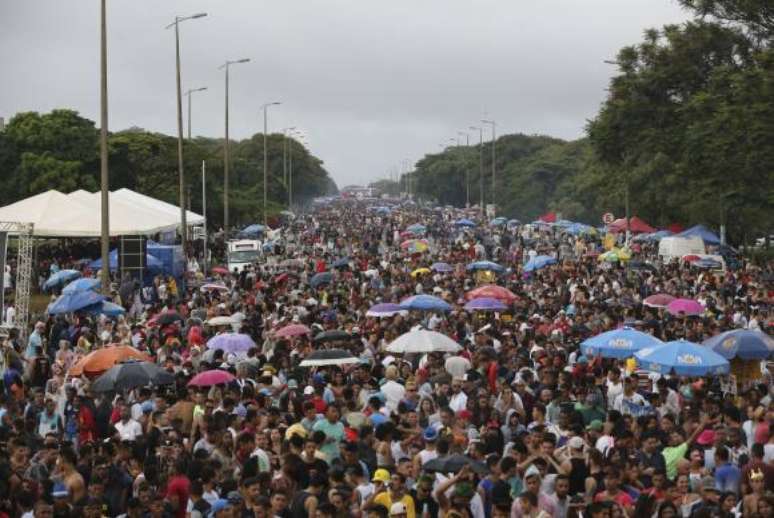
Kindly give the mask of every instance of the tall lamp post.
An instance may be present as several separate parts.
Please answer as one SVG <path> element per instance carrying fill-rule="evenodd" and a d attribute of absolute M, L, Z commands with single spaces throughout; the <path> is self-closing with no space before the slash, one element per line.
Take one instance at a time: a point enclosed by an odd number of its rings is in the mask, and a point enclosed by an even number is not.
<path fill-rule="evenodd" d="M 263 138 L 263 218 L 264 226 L 267 226 L 267 196 L 268 174 L 267 145 L 267 125 L 268 127 L 267 117 L 268 107 L 279 105 L 282 103 L 274 101 L 276 102 L 265 103 L 260 107 L 263 112 L 263 121 L 264 125 Z"/>
<path fill-rule="evenodd" d="M 225 133 L 224 156 L 224 239 L 228 240 L 229 228 L 229 167 L 230 163 L 229 156 L 230 147 L 229 134 L 229 69 L 231 65 L 239 64 L 249 62 L 250 58 L 246 58 L 238 60 L 227 61 L 218 69 L 225 69 Z"/>
<path fill-rule="evenodd" d="M 106 0 L 101 1 L 100 75 L 100 169 L 101 191 L 101 258 L 102 262 L 101 275 L 101 285 L 103 293 L 107 295 L 110 289 L 109 262 L 109 187 L 107 138 L 108 126 L 108 111 L 107 98 L 108 94 L 107 83 L 107 35 L 106 12 Z"/>
<path fill-rule="evenodd" d="M 470 197 L 469 174 L 469 170 L 466 165 L 465 172 L 465 181 L 466 203 L 466 208 L 470 207 Z M 469 133 L 460 131 L 458 131 L 458 136 L 465 136 L 466 147 L 469 147 L 470 144 L 469 139 Z"/>
<path fill-rule="evenodd" d="M 287 155 L 287 141 L 289 133 L 296 129 L 295 127 L 288 127 L 282 129 L 283 139 L 283 181 L 286 186 L 288 185 L 288 178 Z"/>
<path fill-rule="evenodd" d="M 190 141 L 192 137 L 192 102 L 191 98 L 193 93 L 204 91 L 208 89 L 207 87 L 200 87 L 202 88 L 190 89 L 185 92 L 185 96 L 187 97 L 188 125 L 187 137 Z"/>
<path fill-rule="evenodd" d="M 205 17 L 207 13 L 198 13 L 193 15 L 184 17 L 176 16 L 175 21 L 165 27 L 168 29 L 174 26 L 175 30 L 176 66 L 176 84 L 177 106 L 178 144 L 179 193 L 181 217 L 181 241 L 183 254 L 187 256 L 187 229 L 185 197 L 186 197 L 185 187 L 183 157 L 183 126 L 182 103 L 181 78 L 180 48 L 179 35 L 179 24 L 183 21 Z"/>
<path fill-rule="evenodd" d="M 481 122 L 484 124 L 490 124 L 492 129 L 492 138 L 491 142 L 492 146 L 492 193 L 491 197 L 492 199 L 493 211 L 496 212 L 496 155 L 496 122 L 493 120 L 482 120 Z"/>
<path fill-rule="evenodd" d="M 479 131 L 480 138 L 479 149 L 479 178 L 480 200 L 480 209 L 483 215 L 484 211 L 484 196 L 483 173 L 483 127 L 470 126 L 469 129 Z"/>

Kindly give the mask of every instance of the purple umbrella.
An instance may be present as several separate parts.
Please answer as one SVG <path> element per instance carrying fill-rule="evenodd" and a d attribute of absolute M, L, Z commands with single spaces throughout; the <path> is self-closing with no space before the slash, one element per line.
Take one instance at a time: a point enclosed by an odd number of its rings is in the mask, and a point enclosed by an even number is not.
<path fill-rule="evenodd" d="M 508 306 L 498 299 L 487 297 L 483 297 L 474 299 L 465 304 L 464 309 L 468 311 L 503 311 L 508 309 Z"/>
<path fill-rule="evenodd" d="M 366 314 L 366 316 L 373 317 L 389 317 L 393 316 L 397 314 L 404 314 L 407 312 L 401 308 L 399 304 L 391 303 L 381 303 L 375 305 L 370 308 Z"/>
<path fill-rule="evenodd" d="M 693 316 L 702 314 L 705 310 L 701 304 L 695 300 L 691 299 L 675 299 L 667 305 L 666 309 L 670 314 L 675 315 L 682 313 L 687 316 Z"/>
<path fill-rule="evenodd" d="M 235 353 L 233 354 L 246 353 L 250 348 L 257 346 L 249 335 L 237 333 L 224 333 L 212 337 L 207 343 L 207 347 L 210 349 L 220 349 L 224 351 L 224 353 Z"/>
<path fill-rule="evenodd" d="M 449 273 L 454 271 L 454 267 L 444 262 L 436 262 L 431 265 L 431 270 L 441 273 Z"/>

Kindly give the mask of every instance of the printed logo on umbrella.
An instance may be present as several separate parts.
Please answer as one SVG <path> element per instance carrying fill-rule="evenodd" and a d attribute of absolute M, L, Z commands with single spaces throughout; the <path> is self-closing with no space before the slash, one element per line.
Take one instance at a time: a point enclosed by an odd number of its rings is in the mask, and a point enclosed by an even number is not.
<path fill-rule="evenodd" d="M 640 357 L 646 357 L 650 355 L 654 350 L 655 349 L 651 347 L 649 348 L 645 348 L 640 350 L 638 354 L 639 354 Z"/>
<path fill-rule="evenodd" d="M 690 354 L 685 354 L 677 357 L 677 362 L 689 365 L 695 365 L 702 364 L 703 362 L 702 358 L 698 356 Z"/>
<path fill-rule="evenodd" d="M 727 350 L 731 350 L 734 346 L 736 341 L 736 338 L 732 336 L 725 339 L 721 342 L 721 347 Z"/>
<path fill-rule="evenodd" d="M 611 347 L 624 349 L 625 348 L 630 348 L 634 345 L 631 340 L 620 338 L 611 339 L 607 344 Z"/>

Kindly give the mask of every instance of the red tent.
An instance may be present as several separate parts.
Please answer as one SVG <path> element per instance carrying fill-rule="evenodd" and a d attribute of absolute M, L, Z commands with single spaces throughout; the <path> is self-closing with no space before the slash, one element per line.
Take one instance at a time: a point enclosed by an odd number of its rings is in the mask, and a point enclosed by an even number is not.
<path fill-rule="evenodd" d="M 555 212 L 549 212 L 539 217 L 539 220 L 546 223 L 555 223 L 557 219 L 556 214 Z"/>
<path fill-rule="evenodd" d="M 684 230 L 686 229 L 680 224 L 678 223 L 673 223 L 666 227 L 666 229 L 674 234 L 678 234 Z"/>
<path fill-rule="evenodd" d="M 656 229 L 652 227 L 638 217 L 635 216 L 629 219 L 629 230 L 633 233 L 651 233 L 656 231 Z M 619 218 L 611 223 L 607 228 L 611 232 L 617 233 L 626 231 L 626 218 Z"/>

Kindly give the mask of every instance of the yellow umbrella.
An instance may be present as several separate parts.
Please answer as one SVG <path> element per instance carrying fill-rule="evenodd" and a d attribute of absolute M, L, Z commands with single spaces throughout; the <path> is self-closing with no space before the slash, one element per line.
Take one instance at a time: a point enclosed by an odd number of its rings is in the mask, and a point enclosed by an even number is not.
<path fill-rule="evenodd" d="M 424 267 L 423 268 L 419 268 L 413 271 L 410 275 L 414 277 L 431 273 L 431 269 Z"/>

